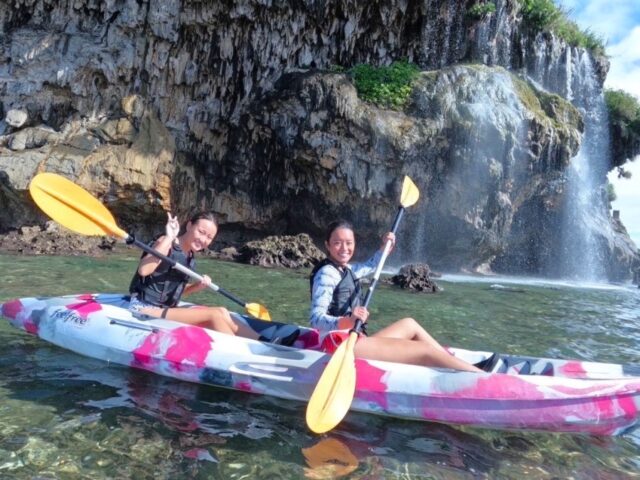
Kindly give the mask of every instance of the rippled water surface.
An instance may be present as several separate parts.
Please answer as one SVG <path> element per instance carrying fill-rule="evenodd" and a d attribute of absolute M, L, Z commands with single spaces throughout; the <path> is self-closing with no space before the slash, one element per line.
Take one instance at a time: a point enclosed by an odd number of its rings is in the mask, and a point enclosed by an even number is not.
<path fill-rule="evenodd" d="M 237 479 L 251 478 L 484 479 L 595 479 L 640 478 L 640 433 L 615 438 L 484 430 L 399 420 L 353 413 L 328 435 L 317 438 L 306 430 L 304 420 L 305 404 L 184 383 L 78 356 L 18 331 L 1 321 L 0 330 L 0 478 L 92 478 L 204 478 Z M 467 348 L 546 356 L 587 359 L 620 363 L 640 363 L 640 290 L 631 287 L 562 284 L 522 279 L 493 278 L 480 280 L 468 277 L 452 276 L 437 281 L 444 291 L 435 295 L 410 294 L 381 284 L 372 299 L 372 328 L 401 317 L 413 316 L 443 343 Z M 22 296 L 44 296 L 86 292 L 120 292 L 126 288 L 138 257 L 113 256 L 103 259 L 75 257 L 0 257 L 0 301 Z M 264 269 L 202 259 L 197 270 L 210 275 L 217 284 L 249 301 L 263 303 L 275 318 L 304 323 L 309 293 L 306 273 Z M 234 306 L 213 292 L 203 292 L 189 299 L 204 303 Z"/>

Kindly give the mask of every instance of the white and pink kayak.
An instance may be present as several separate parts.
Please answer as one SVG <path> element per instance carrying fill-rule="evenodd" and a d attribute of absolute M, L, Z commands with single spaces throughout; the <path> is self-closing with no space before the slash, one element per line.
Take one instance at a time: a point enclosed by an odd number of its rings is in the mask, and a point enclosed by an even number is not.
<path fill-rule="evenodd" d="M 502 429 L 517 429 L 609 435 L 621 434 L 638 426 L 640 406 L 640 367 L 601 363 L 500 355 L 491 373 L 472 373 L 360 359 L 356 359 L 357 383 L 351 410 L 417 420 Z M 198 327 L 160 319 L 139 319 L 127 309 L 127 297 L 119 294 L 84 294 L 47 298 L 22 298 L 3 303 L 0 310 L 11 324 L 55 345 L 89 357 L 145 370 L 181 380 L 307 402 L 330 357 L 320 350 L 320 336 L 316 330 L 283 323 L 258 321 L 241 315 L 236 316 L 266 338 L 289 336 L 296 328 L 300 334 L 292 347 L 234 337 Z M 452 348 L 451 353 L 471 362 L 478 362 L 492 354 Z"/>

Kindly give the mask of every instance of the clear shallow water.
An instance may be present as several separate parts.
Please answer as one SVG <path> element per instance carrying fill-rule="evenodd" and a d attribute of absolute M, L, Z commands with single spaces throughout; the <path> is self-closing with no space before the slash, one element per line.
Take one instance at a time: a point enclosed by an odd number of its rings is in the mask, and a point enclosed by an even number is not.
<path fill-rule="evenodd" d="M 184 383 L 88 359 L 47 344 L 1 322 L 0 333 L 0 478 L 275 478 L 368 478 L 465 479 L 640 478 L 640 433 L 614 438 L 483 430 L 397 420 L 351 413 L 340 426 L 322 438 L 312 435 L 305 429 L 303 404 Z M 372 301 L 372 328 L 403 316 L 413 316 L 443 343 L 467 348 L 640 364 L 640 291 L 635 288 L 554 283 L 542 280 L 447 276 L 437 282 L 445 290 L 437 295 L 411 294 L 380 284 Z M 0 257 L 0 301 L 20 296 L 123 291 L 138 260 L 135 256 L 98 259 L 75 257 Z M 305 319 L 308 299 L 308 282 L 305 274 L 200 259 L 197 270 L 210 275 L 216 283 L 248 301 L 264 303 L 275 318 Z M 202 303 L 233 305 L 211 291 L 191 297 Z"/>

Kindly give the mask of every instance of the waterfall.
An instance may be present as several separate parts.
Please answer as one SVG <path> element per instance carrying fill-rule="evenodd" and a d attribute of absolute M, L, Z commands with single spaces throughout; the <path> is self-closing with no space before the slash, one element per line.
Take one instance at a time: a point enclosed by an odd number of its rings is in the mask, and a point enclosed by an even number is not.
<path fill-rule="evenodd" d="M 432 149 L 424 158 L 425 172 L 417 172 L 417 179 L 428 185 L 422 204 L 415 209 L 416 217 L 410 227 L 412 234 L 408 246 L 406 240 L 401 254 L 396 256 L 396 261 L 426 261 L 435 269 L 456 270 L 461 269 L 482 271 L 490 268 L 486 259 L 478 263 L 476 254 L 496 251 L 510 224 L 513 211 L 509 193 L 518 187 L 513 185 L 525 175 L 526 165 L 518 148 L 527 139 L 527 112 L 514 86 L 512 74 L 503 69 L 475 65 L 450 67 L 440 71 L 435 82 L 426 82 L 420 98 L 415 105 L 416 112 L 433 118 L 450 137 L 450 143 L 439 145 L 440 151 L 434 154 Z M 437 179 L 430 181 L 431 172 L 437 172 Z"/>
<path fill-rule="evenodd" d="M 560 49 L 556 40 L 542 48 L 536 50 L 534 67 L 529 73 L 533 80 L 545 88 L 566 98 L 578 108 L 583 116 L 585 127 L 579 152 L 573 159 L 565 174 L 564 200 L 560 217 L 560 230 L 556 239 L 557 251 L 548 256 L 547 273 L 552 276 L 587 281 L 606 281 L 605 248 L 601 243 L 602 233 L 611 231 L 603 182 L 606 177 L 610 152 L 610 142 L 608 126 L 608 116 L 601 84 L 597 76 L 590 54 L 586 50 L 567 47 Z"/>

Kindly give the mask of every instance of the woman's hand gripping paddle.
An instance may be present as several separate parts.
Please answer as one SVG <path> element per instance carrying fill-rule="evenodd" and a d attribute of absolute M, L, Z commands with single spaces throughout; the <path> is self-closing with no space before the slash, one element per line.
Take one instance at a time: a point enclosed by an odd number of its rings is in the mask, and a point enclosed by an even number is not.
<path fill-rule="evenodd" d="M 128 244 L 133 244 L 148 253 L 167 262 L 181 272 L 198 281 L 203 281 L 202 276 L 175 261 L 136 239 L 131 235 L 118 227 L 111 212 L 97 199 L 84 189 L 62 176 L 51 173 L 42 173 L 35 176 L 30 183 L 29 190 L 36 204 L 50 217 L 63 226 L 79 234 L 93 236 L 112 236 L 122 239 Z M 247 303 L 238 298 L 211 282 L 208 287 L 238 304 L 243 306 L 249 315 L 262 320 L 271 320 L 268 310 L 262 305 L 255 303 Z"/>
<path fill-rule="evenodd" d="M 306 414 L 307 425 L 314 433 L 323 433 L 332 429 L 343 419 L 350 407 L 355 393 L 356 375 L 354 348 L 362 323 L 359 318 L 349 334 L 348 340 L 340 345 L 325 368 L 312 394 L 307 407 Z M 391 231 L 395 234 L 405 209 L 415 204 L 419 197 L 419 190 L 408 176 L 404 176 L 399 208 Z M 391 249 L 391 241 L 387 241 L 373 277 L 373 281 L 367 292 L 363 305 L 367 307 L 377 283 L 385 261 Z"/>

